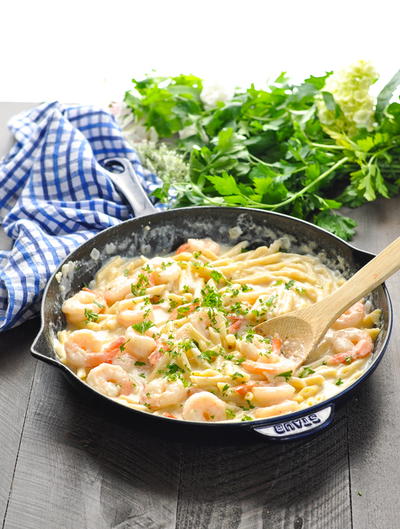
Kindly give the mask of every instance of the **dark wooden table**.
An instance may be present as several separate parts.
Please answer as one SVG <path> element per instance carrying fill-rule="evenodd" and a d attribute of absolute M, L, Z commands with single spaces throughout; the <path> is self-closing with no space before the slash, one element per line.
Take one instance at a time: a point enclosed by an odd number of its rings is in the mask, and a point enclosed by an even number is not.
<path fill-rule="evenodd" d="M 399 332 L 396 320 L 389 349 L 376 371 L 337 413 L 333 425 L 312 439 L 276 445 L 254 435 L 243 438 L 207 439 L 175 436 L 113 413 L 76 392 L 58 370 L 34 360 L 28 350 L 38 328 L 38 320 L 33 320 L 0 336 L 0 518 L 5 529 L 273 529 L 398 529 L 400 525 L 400 375 Z M 359 222 L 358 234 L 354 243 L 361 248 L 377 253 L 400 233 L 400 199 L 380 201 L 351 212 Z M 0 135 L 2 152 L 8 142 L 5 122 L 20 106 L 2 104 L 0 108 Z M 387 283 L 398 315 L 400 279 L 398 274 Z"/>

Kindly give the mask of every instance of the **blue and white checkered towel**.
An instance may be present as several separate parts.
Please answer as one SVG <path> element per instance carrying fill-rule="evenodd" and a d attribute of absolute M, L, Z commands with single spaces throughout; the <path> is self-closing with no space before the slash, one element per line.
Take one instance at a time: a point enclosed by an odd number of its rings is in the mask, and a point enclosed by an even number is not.
<path fill-rule="evenodd" d="M 125 155 L 133 164 L 147 192 L 158 186 L 157 178 L 143 168 L 135 152 L 127 144 L 113 117 L 105 111 L 87 106 L 64 106 L 56 101 L 19 114 L 12 119 L 9 126 L 17 141 L 8 156 L 0 161 L 0 217 L 4 230 L 14 243 L 11 251 L 0 251 L 0 331 L 19 325 L 37 313 L 43 289 L 50 276 L 62 259 L 75 248 L 98 232 L 133 216 L 129 207 L 124 204 L 99 162 L 106 158 Z"/>

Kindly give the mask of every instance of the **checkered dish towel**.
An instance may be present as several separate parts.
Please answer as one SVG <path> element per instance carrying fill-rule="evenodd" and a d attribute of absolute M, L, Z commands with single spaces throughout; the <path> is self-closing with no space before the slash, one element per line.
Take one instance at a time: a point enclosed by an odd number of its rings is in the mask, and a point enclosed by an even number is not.
<path fill-rule="evenodd" d="M 159 185 L 157 178 L 143 168 L 134 150 L 129 147 L 113 117 L 103 110 L 85 106 L 64 106 L 57 102 L 44 104 L 14 117 L 9 124 L 17 142 L 8 155 L 0 161 L 0 218 L 5 232 L 14 241 L 11 251 L 0 251 L 0 331 L 15 327 L 38 313 L 40 299 L 47 281 L 60 262 L 79 245 L 101 231 L 133 216 L 131 209 L 124 203 L 99 162 L 109 157 L 124 156 L 132 162 L 146 191 L 151 191 Z"/>

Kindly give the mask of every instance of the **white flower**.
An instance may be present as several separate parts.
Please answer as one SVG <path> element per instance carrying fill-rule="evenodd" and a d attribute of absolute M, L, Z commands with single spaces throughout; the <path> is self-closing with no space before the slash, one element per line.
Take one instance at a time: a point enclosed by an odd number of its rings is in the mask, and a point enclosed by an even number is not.
<path fill-rule="evenodd" d="M 200 95 L 201 100 L 207 109 L 215 107 L 218 102 L 224 103 L 233 97 L 233 90 L 228 90 L 220 85 L 215 83 L 211 84 L 203 83 L 203 87 L 202 91 Z"/>
<path fill-rule="evenodd" d="M 136 119 L 131 110 L 124 102 L 112 102 L 109 106 L 110 111 L 115 117 L 122 131 L 125 138 L 133 144 L 145 141 L 157 142 L 158 138 L 158 134 L 153 127 L 147 128 L 141 120 Z"/>
<path fill-rule="evenodd" d="M 340 117 L 336 116 L 326 108 L 325 104 L 321 99 L 318 104 L 319 115 L 321 122 L 334 128 L 331 130 L 340 130 L 345 132 L 350 135 L 356 134 L 359 128 L 363 128 L 372 129 L 374 122 L 374 115 L 375 103 L 369 92 L 370 87 L 377 80 L 378 76 L 377 72 L 371 64 L 365 61 L 359 61 L 354 64 L 341 71 L 336 72 L 328 78 L 325 84 L 324 90 L 332 93 L 336 102 L 340 107 L 343 113 Z"/>

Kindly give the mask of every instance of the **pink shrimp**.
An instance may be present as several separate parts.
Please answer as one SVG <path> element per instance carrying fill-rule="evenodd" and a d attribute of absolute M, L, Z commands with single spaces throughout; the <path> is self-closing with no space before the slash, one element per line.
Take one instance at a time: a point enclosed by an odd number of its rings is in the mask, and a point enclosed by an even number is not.
<path fill-rule="evenodd" d="M 290 371 L 294 369 L 294 363 L 286 359 L 281 360 L 276 362 L 266 362 L 247 360 L 240 365 L 249 373 L 258 374 L 277 375 Z"/>
<path fill-rule="evenodd" d="M 65 300 L 62 306 L 62 310 L 70 324 L 81 324 L 85 319 L 88 312 L 94 315 L 97 315 L 104 310 L 106 304 L 104 299 L 101 294 L 86 288 L 83 289 L 71 297 Z"/>
<path fill-rule="evenodd" d="M 123 338 L 119 338 L 110 343 L 107 347 L 103 349 L 103 343 L 92 330 L 83 329 L 72 332 L 65 343 L 64 347 L 67 358 L 67 363 L 75 368 L 84 367 L 94 367 L 102 363 L 109 362 L 118 354 L 119 347 L 126 340 Z"/>
<path fill-rule="evenodd" d="M 247 321 L 244 317 L 240 316 L 232 315 L 228 315 L 228 319 L 232 322 L 228 328 L 228 332 L 232 334 L 238 333 L 243 327 L 247 322 Z"/>
<path fill-rule="evenodd" d="M 337 365 L 341 363 L 349 363 L 354 360 L 359 358 L 363 358 L 369 355 L 373 349 L 373 342 L 371 337 L 368 332 L 362 329 L 353 328 L 349 328 L 338 331 L 332 341 L 333 347 L 337 353 L 327 361 L 329 365 Z"/>
<path fill-rule="evenodd" d="M 112 397 L 117 397 L 120 395 L 129 395 L 136 386 L 131 379 L 128 373 L 119 365 L 111 365 L 106 363 L 102 363 L 90 371 L 87 377 L 87 383 L 96 390 L 105 395 Z"/>
<path fill-rule="evenodd" d="M 168 344 L 162 341 L 157 343 L 157 346 L 155 350 L 149 355 L 148 360 L 151 366 L 155 366 L 164 354 L 165 352 L 169 350 L 169 348 Z"/>
<path fill-rule="evenodd" d="M 208 238 L 203 239 L 188 239 L 187 243 L 182 244 L 176 251 L 176 255 L 177 254 L 188 251 L 189 252 L 207 250 L 211 252 L 216 255 L 219 255 L 220 251 L 220 245 L 214 241 Z"/>
<path fill-rule="evenodd" d="M 362 322 L 365 316 L 365 305 L 361 302 L 357 302 L 346 311 L 336 320 L 332 326 L 332 328 L 337 329 L 342 329 L 352 327 L 358 327 Z"/>

